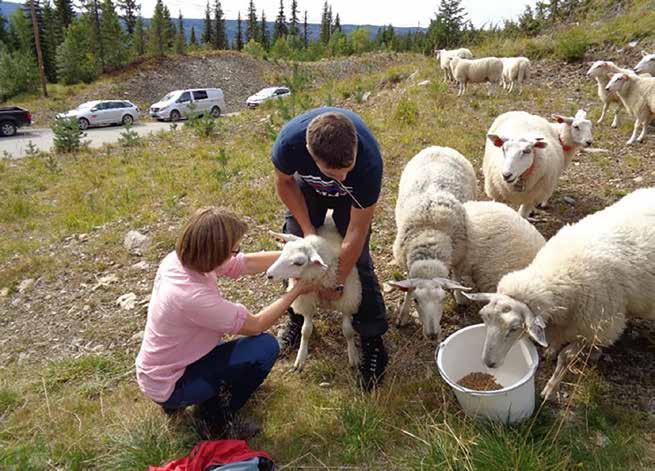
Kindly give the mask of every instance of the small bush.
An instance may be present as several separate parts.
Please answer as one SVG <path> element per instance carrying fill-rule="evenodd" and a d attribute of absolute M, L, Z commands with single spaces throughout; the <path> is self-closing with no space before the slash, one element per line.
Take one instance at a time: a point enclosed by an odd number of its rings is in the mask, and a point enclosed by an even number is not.
<path fill-rule="evenodd" d="M 198 137 L 203 138 L 207 138 L 213 135 L 216 131 L 218 126 L 216 120 L 208 114 L 202 115 L 194 114 L 189 117 L 188 121 L 184 124 L 185 128 L 191 129 L 194 134 Z"/>
<path fill-rule="evenodd" d="M 258 42 L 253 39 L 250 39 L 243 49 L 243 53 L 244 52 L 254 57 L 262 60 L 266 58 L 266 51 L 262 45 Z"/>
<path fill-rule="evenodd" d="M 555 44 L 555 53 L 556 57 L 570 63 L 580 61 L 584 58 L 584 55 L 590 44 L 587 34 L 580 28 L 576 28 L 562 34 Z"/>
<path fill-rule="evenodd" d="M 80 131 L 79 124 L 77 120 L 73 118 L 64 118 L 60 119 L 56 119 L 52 127 L 54 148 L 58 152 L 69 153 L 74 152 L 79 150 L 82 144 L 82 138 L 86 136 L 86 134 Z"/>
<path fill-rule="evenodd" d="M 119 145 L 123 147 L 134 147 L 138 146 L 142 144 L 142 139 L 137 132 L 132 129 L 134 127 L 130 124 L 124 126 L 125 130 L 120 135 L 118 141 Z"/>
<path fill-rule="evenodd" d="M 400 101 L 396 109 L 395 118 L 400 122 L 405 125 L 412 125 L 416 123 L 418 119 L 419 115 L 418 107 L 416 103 L 404 96 Z"/>

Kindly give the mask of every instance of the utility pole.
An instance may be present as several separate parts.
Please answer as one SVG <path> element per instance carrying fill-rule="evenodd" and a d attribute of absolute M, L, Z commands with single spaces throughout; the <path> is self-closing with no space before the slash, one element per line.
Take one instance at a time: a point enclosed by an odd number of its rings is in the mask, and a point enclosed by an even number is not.
<path fill-rule="evenodd" d="M 48 97 L 44 66 L 43 58 L 40 40 L 40 34 L 37 20 L 35 7 L 34 0 L 29 0 L 31 8 L 31 13 L 33 29 L 38 64 L 40 76 L 43 92 L 44 97 Z"/>

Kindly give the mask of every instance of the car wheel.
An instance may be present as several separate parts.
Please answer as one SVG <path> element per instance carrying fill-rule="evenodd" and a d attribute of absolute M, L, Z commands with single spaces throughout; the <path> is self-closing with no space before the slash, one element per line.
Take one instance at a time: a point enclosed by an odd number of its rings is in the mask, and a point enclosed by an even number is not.
<path fill-rule="evenodd" d="M 217 118 L 220 117 L 221 113 L 221 111 L 219 107 L 218 106 L 214 106 L 211 110 L 211 115 L 213 118 Z"/>
<path fill-rule="evenodd" d="M 79 127 L 81 130 L 85 130 L 88 129 L 89 125 L 89 121 L 85 118 L 81 118 L 77 121 L 79 122 Z"/>
<path fill-rule="evenodd" d="M 7 137 L 13 136 L 15 135 L 17 130 L 16 126 L 13 122 L 9 121 L 5 121 L 5 122 L 0 123 L 0 135 Z"/>
<path fill-rule="evenodd" d="M 180 120 L 181 116 L 179 112 L 180 111 L 174 110 L 170 112 L 170 121 L 175 122 Z"/>
<path fill-rule="evenodd" d="M 134 120 L 132 116 L 128 114 L 122 117 L 122 125 L 126 126 L 130 126 L 133 125 Z"/>

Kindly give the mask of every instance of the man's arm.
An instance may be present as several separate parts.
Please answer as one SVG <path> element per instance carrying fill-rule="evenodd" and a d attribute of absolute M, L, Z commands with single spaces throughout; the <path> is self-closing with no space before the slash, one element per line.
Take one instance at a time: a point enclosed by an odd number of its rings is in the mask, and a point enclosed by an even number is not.
<path fill-rule="evenodd" d="M 261 252 L 245 254 L 245 266 L 247 274 L 254 274 L 261 273 L 267 270 L 279 257 L 281 253 L 280 251 L 270 251 L 268 252 Z"/>
<path fill-rule="evenodd" d="M 307 206 L 301 191 L 292 175 L 288 175 L 276 169 L 275 178 L 276 190 L 280 199 L 291 212 L 303 231 L 303 236 L 315 234 L 316 230 L 311 222 Z"/>
<path fill-rule="evenodd" d="M 349 225 L 346 234 L 342 243 L 337 274 L 337 284 L 343 284 L 359 258 L 362 252 L 375 210 L 376 204 L 363 209 L 352 207 Z"/>

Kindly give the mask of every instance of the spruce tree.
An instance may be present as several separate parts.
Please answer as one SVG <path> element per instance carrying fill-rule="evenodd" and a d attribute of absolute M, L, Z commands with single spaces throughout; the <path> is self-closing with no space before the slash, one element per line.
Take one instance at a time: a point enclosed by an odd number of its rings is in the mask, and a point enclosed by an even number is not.
<path fill-rule="evenodd" d="M 125 23 L 127 31 L 130 36 L 134 33 L 136 26 L 137 19 L 139 15 L 140 6 L 137 4 L 137 0 L 117 0 L 117 5 L 122 13 L 121 18 Z"/>
<path fill-rule="evenodd" d="M 0 44 L 1 44 L 7 47 L 9 46 L 9 32 L 6 25 L 6 20 L 1 11 L 0 12 Z M 1 45 L 0 48 L 2 47 Z"/>
<path fill-rule="evenodd" d="M 337 13 L 332 31 L 335 32 L 342 32 L 342 31 L 339 14 Z"/>
<path fill-rule="evenodd" d="M 170 11 L 166 5 L 163 5 L 163 12 L 164 22 L 166 29 L 166 46 L 167 50 L 173 49 L 174 44 L 176 35 L 176 28 L 171 16 Z"/>
<path fill-rule="evenodd" d="M 467 16 L 465 8 L 461 4 L 461 0 L 441 0 L 437 14 L 437 18 L 440 22 L 443 36 L 441 40 L 442 46 L 447 47 L 455 46 L 460 44 L 467 23 L 466 16 Z"/>
<path fill-rule="evenodd" d="M 259 36 L 259 26 L 257 18 L 256 9 L 254 2 L 254 0 L 250 0 L 248 11 L 248 16 L 246 34 L 246 42 L 253 40 L 258 41 Z"/>
<path fill-rule="evenodd" d="M 228 41 L 225 22 L 224 13 L 221 5 L 220 0 L 217 0 L 215 6 L 215 30 L 213 34 L 213 43 L 215 48 L 223 50 L 228 48 Z"/>
<path fill-rule="evenodd" d="M 123 38 L 123 31 L 120 25 L 119 19 L 114 6 L 112 0 L 103 0 L 100 6 L 101 16 L 101 32 L 100 36 L 103 43 L 103 47 L 106 52 L 105 57 L 106 66 L 110 69 L 115 69 L 125 64 L 127 60 L 127 52 Z"/>
<path fill-rule="evenodd" d="M 211 11 L 209 1 L 207 1 L 205 13 L 204 25 L 204 29 L 202 35 L 202 44 L 207 45 L 212 44 L 213 34 L 212 22 L 211 17 Z"/>
<path fill-rule="evenodd" d="M 308 17 L 308 13 L 306 9 L 304 13 L 303 32 L 303 39 L 305 48 L 309 47 L 309 38 Z"/>
<path fill-rule="evenodd" d="M 148 50 L 149 54 L 158 57 L 163 57 L 167 52 L 169 26 L 166 22 L 164 14 L 164 6 L 161 0 L 157 0 L 149 28 L 149 37 Z"/>
<path fill-rule="evenodd" d="M 55 11 L 50 4 L 49 0 L 46 0 L 43 7 L 43 36 L 41 36 L 41 41 L 44 63 L 44 69 L 48 82 L 56 82 L 56 48 L 63 39 L 63 32 L 58 33 L 58 22 Z"/>
<path fill-rule="evenodd" d="M 291 7 L 291 16 L 290 21 L 289 34 L 293 36 L 299 36 L 300 31 L 299 30 L 298 7 L 297 0 L 292 0 Z"/>
<path fill-rule="evenodd" d="M 268 27 L 264 10 L 262 10 L 261 21 L 261 29 L 260 27 L 261 33 L 260 42 L 265 50 L 268 50 L 270 47 L 270 36 L 268 31 Z"/>
<path fill-rule="evenodd" d="M 100 9 L 97 0 L 84 0 L 83 6 L 84 10 L 83 19 L 87 22 L 89 37 L 89 42 L 92 48 L 93 52 L 103 71 L 105 67 L 105 54 L 103 41 L 101 40 L 100 25 Z"/>
<path fill-rule="evenodd" d="M 144 24 L 143 19 L 141 15 L 136 18 L 135 28 L 132 41 L 134 46 L 134 51 L 137 56 L 143 56 L 146 51 L 146 33 Z"/>
<path fill-rule="evenodd" d="M 283 0 L 280 0 L 280 8 L 276 19 L 274 32 L 273 36 L 273 40 L 274 44 L 279 38 L 284 38 L 287 36 L 288 32 L 284 10 Z"/>
<path fill-rule="evenodd" d="M 331 21 L 329 17 L 329 4 L 325 1 L 322 15 L 320 33 L 320 40 L 324 45 L 328 44 L 330 38 L 331 28 Z"/>
<path fill-rule="evenodd" d="M 34 38 L 31 20 L 26 17 L 25 12 L 21 9 L 16 9 L 11 15 L 9 23 L 9 32 L 11 39 L 12 49 L 17 50 L 24 54 L 33 55 L 34 43 Z"/>
<path fill-rule="evenodd" d="M 197 40 L 195 30 L 195 28 L 192 24 L 192 28 L 190 34 L 190 38 L 189 42 L 191 46 L 197 46 Z"/>
<path fill-rule="evenodd" d="M 90 43 L 90 26 L 88 21 L 83 20 L 74 20 L 65 31 L 64 42 L 57 49 L 57 74 L 60 81 L 65 84 L 73 84 L 81 81 L 86 82 L 91 82 L 96 78 L 97 74 L 96 60 L 93 56 L 93 49 Z"/>
<path fill-rule="evenodd" d="M 185 53 L 186 45 L 183 18 L 182 14 L 180 9 L 178 19 L 178 24 L 175 42 L 174 49 L 175 49 L 175 53 L 181 55 Z"/>
<path fill-rule="evenodd" d="M 240 11 L 238 13 L 237 26 L 237 30 L 235 42 L 235 47 L 238 51 L 242 51 L 243 46 L 242 21 Z"/>
<path fill-rule="evenodd" d="M 72 0 L 54 0 L 55 11 L 55 15 L 58 21 L 58 25 L 62 30 L 62 32 L 70 25 L 75 17 L 75 13 L 73 7 Z M 63 36 L 62 39 L 63 42 Z"/>

